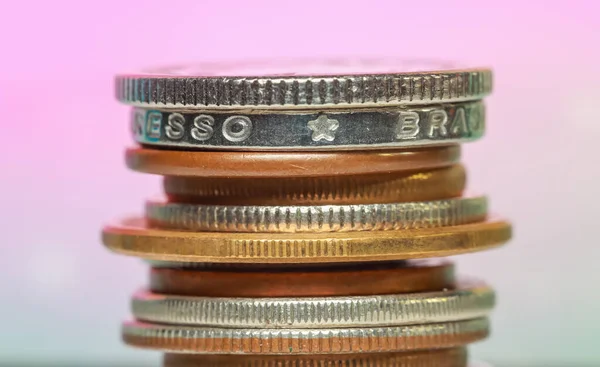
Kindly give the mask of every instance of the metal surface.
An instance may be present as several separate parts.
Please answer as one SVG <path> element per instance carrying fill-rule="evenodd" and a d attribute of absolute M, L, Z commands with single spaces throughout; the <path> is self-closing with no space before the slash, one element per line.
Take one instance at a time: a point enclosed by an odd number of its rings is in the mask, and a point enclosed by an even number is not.
<path fill-rule="evenodd" d="M 308 60 L 280 65 L 272 62 L 236 64 L 226 63 L 213 63 L 156 69 L 145 73 L 117 76 L 115 82 L 116 96 L 121 102 L 138 106 L 169 108 L 191 108 L 234 109 L 255 108 L 276 109 L 336 107 L 340 108 L 435 103 L 480 99 L 490 93 L 492 88 L 492 74 L 490 69 L 462 69 L 449 63 L 427 62 L 420 60 L 339 60 L 313 61 Z"/>
<path fill-rule="evenodd" d="M 169 202 L 192 203 L 211 205 L 285 205 L 370 204 L 435 200 L 446 199 L 461 196 L 465 187 L 466 176 L 464 167 L 458 163 L 447 167 L 427 170 L 351 176 L 347 175 L 314 177 L 276 178 L 257 178 L 250 180 L 242 178 L 222 178 L 167 176 L 163 178 L 163 188 Z"/>
<path fill-rule="evenodd" d="M 287 264 L 282 265 L 274 264 L 265 265 L 253 264 L 221 264 L 191 263 L 171 263 L 151 262 L 149 289 L 155 293 L 210 297 L 302 297 L 379 295 L 431 291 L 438 291 L 455 288 L 455 277 L 454 266 L 450 261 L 426 259 L 405 261 L 356 264 L 327 264 L 295 265 L 291 267 Z"/>
<path fill-rule="evenodd" d="M 163 367 L 206 367 L 210 366 L 217 367 L 318 367 L 442 367 L 466 367 L 468 354 L 466 348 L 461 347 L 457 348 L 436 349 L 425 351 L 420 351 L 389 353 L 321 355 L 311 355 L 291 356 L 281 355 L 277 356 L 229 355 L 200 355 L 173 353 L 166 353 L 163 362 Z"/>
<path fill-rule="evenodd" d="M 131 118 L 131 130 L 135 141 L 146 146 L 159 146 L 180 149 L 267 150 L 328 150 L 383 149 L 455 144 L 474 140 L 483 136 L 485 128 L 485 111 L 483 101 L 465 103 L 372 110 L 334 110 L 317 112 L 275 113 L 248 114 L 149 110 L 145 109 L 134 109 Z"/>
<path fill-rule="evenodd" d="M 403 203 L 312 206 L 232 206 L 187 204 L 171 203 L 159 200 L 151 200 L 146 203 L 145 217 L 152 227 L 199 231 L 234 232 L 332 232 L 411 229 L 460 225 L 484 220 L 487 214 L 487 199 L 483 196 L 471 196 L 437 201 Z"/>
<path fill-rule="evenodd" d="M 181 176 L 216 177 L 228 178 L 233 177 L 244 177 L 248 179 L 259 177 L 312 177 L 385 173 L 445 167 L 456 163 L 460 157 L 460 147 L 456 145 L 430 149 L 392 150 L 387 151 L 319 152 L 200 152 L 160 150 L 155 149 L 129 148 L 126 152 L 126 162 L 128 167 L 137 171 L 162 175 Z"/>
<path fill-rule="evenodd" d="M 489 332 L 489 322 L 486 317 L 470 320 L 433 324 L 370 328 L 299 329 L 246 329 L 195 327 L 128 322 L 124 323 L 122 330 L 123 339 L 128 345 L 165 351 L 192 353 L 231 354 L 317 354 L 385 352 L 421 350 L 433 348 L 445 348 L 462 346 L 485 338 Z"/>
<path fill-rule="evenodd" d="M 152 265 L 149 288 L 135 294 L 131 306 L 136 321 L 123 324 L 123 340 L 130 345 L 186 355 L 166 354 L 165 365 L 225 365 L 281 366 L 467 366 L 465 345 L 485 338 L 489 331 L 488 315 L 496 302 L 493 290 L 478 281 L 456 281 L 452 262 L 411 260 L 468 253 L 499 246 L 512 237 L 511 224 L 497 218 L 488 218 L 485 197 L 464 196 L 465 170 L 459 163 L 461 143 L 481 138 L 485 130 L 485 108 L 482 99 L 492 90 L 492 75 L 489 69 L 462 69 L 413 61 L 327 60 L 323 63 L 280 64 L 275 62 L 236 64 L 219 63 L 157 69 L 145 74 L 116 76 L 116 95 L 123 102 L 132 105 L 131 132 L 139 147 L 126 150 L 127 167 L 137 171 L 162 175 L 166 199 L 147 201 L 145 217 L 127 218 L 103 228 L 103 242 L 111 251 L 143 258 Z"/>
<path fill-rule="evenodd" d="M 106 226 L 103 231 L 103 242 L 110 249 L 116 252 L 154 260 L 202 262 L 296 263 L 341 262 L 392 260 L 447 256 L 477 251 L 501 245 L 511 238 L 511 225 L 505 221 L 494 218 L 485 222 L 447 227 L 391 231 L 376 231 L 291 234 L 292 233 L 237 233 L 197 232 L 150 229 L 143 218 L 129 218 L 112 225 Z"/>
<path fill-rule="evenodd" d="M 164 324 L 193 325 L 232 328 L 260 328 L 264 329 L 293 328 L 323 328 L 391 326 L 434 323 L 472 319 L 487 316 L 491 311 L 495 302 L 495 295 L 492 289 L 477 281 L 464 280 L 459 282 L 456 289 L 443 291 L 393 295 L 387 295 L 343 297 L 243 298 L 193 297 L 177 295 L 169 295 L 140 291 L 133 296 L 131 309 L 134 317 L 141 321 Z"/>

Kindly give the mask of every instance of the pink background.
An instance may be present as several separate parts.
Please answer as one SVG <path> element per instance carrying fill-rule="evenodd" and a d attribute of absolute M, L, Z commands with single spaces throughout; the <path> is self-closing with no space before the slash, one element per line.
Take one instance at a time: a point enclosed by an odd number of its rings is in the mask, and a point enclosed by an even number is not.
<path fill-rule="evenodd" d="M 158 178 L 126 171 L 123 161 L 123 148 L 131 144 L 127 126 L 127 108 L 113 100 L 112 74 L 149 66 L 197 60 L 365 55 L 370 56 L 432 57 L 494 65 L 495 91 L 488 104 L 488 134 L 482 141 L 465 147 L 464 159 L 469 169 L 470 189 L 489 194 L 492 209 L 515 222 L 515 239 L 501 250 L 459 257 L 459 272 L 481 276 L 495 286 L 500 296 L 491 340 L 473 346 L 473 356 L 521 366 L 536 360 L 541 365 L 597 364 L 600 360 L 597 343 L 600 326 L 598 279 L 598 201 L 600 126 L 597 113 L 600 96 L 600 27 L 598 19 L 600 7 L 596 1 L 467 1 L 209 1 L 19 1 L 3 4 L 0 26 L 0 115 L 3 119 L 0 152 L 3 179 L 1 259 L 3 321 L 0 336 L 0 360 L 72 361 L 156 361 L 156 354 L 126 348 L 119 343 L 119 322 L 128 316 L 129 295 L 146 281 L 146 269 L 138 260 L 110 254 L 99 243 L 99 231 L 103 222 L 128 213 L 141 211 L 143 200 L 159 191 Z"/>

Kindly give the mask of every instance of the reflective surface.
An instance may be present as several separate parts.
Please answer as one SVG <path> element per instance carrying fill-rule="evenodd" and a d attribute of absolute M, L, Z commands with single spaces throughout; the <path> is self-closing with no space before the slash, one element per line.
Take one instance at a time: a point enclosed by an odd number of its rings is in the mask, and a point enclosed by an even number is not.
<path fill-rule="evenodd" d="M 577 0 L 569 2 L 477 1 L 398 2 L 306 1 L 208 2 L 186 1 L 166 3 L 156 1 L 98 2 L 59 0 L 48 2 L 11 1 L 3 4 L 4 17 L 0 25 L 3 53 L 0 82 L 3 143 L 0 147 L 2 222 L 2 299 L 20 300 L 15 304 L 3 303 L 3 330 L 0 334 L 0 361 L 0 365 L 39 364 L 69 366 L 159 366 L 159 354 L 127 348 L 118 340 L 119 321 L 129 315 L 128 302 L 131 292 L 147 280 L 146 266 L 134 259 L 110 255 L 99 243 L 98 226 L 118 213 L 141 212 L 141 202 L 160 191 L 160 179 L 130 172 L 123 166 L 122 148 L 131 143 L 126 121 L 129 110 L 112 100 L 112 77 L 117 70 L 134 70 L 150 65 L 200 60 L 367 54 L 404 57 L 408 54 L 459 60 L 472 64 L 490 64 L 496 69 L 494 92 L 488 103 L 489 132 L 486 141 L 465 145 L 463 159 L 469 170 L 469 186 L 489 195 L 491 207 L 515 223 L 515 239 L 502 250 L 457 258 L 461 272 L 483 275 L 497 291 L 499 303 L 492 320 L 492 339 L 472 347 L 473 358 L 488 360 L 501 367 L 598 366 L 599 292 L 595 292 L 600 248 L 597 244 L 598 150 L 600 131 L 597 116 L 600 54 L 595 46 L 600 35 L 597 2 Z M 33 105 L 31 95 L 41 96 Z"/>

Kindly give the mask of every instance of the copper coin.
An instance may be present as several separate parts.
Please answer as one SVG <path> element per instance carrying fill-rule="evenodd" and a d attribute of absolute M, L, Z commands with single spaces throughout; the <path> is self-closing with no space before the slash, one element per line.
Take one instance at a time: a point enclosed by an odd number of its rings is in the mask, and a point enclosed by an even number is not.
<path fill-rule="evenodd" d="M 163 188 L 170 202 L 216 205 L 279 205 L 372 204 L 381 203 L 438 200 L 461 196 L 465 188 L 466 176 L 464 167 L 458 163 L 449 167 L 408 172 L 404 171 L 380 174 L 312 177 L 276 178 L 255 178 L 250 180 L 243 178 L 225 178 L 166 176 L 163 181 Z"/>
<path fill-rule="evenodd" d="M 466 367 L 468 356 L 467 349 L 463 347 L 458 348 L 436 349 L 424 351 L 419 351 L 388 353 L 351 354 L 327 355 L 309 355 L 295 356 L 287 355 L 265 356 L 241 355 L 211 355 L 166 353 L 163 360 L 163 367 L 198 367 L 202 366 L 245 367 L 352 367 L 364 366 L 391 367 Z"/>
<path fill-rule="evenodd" d="M 102 234 L 104 244 L 113 251 L 150 260 L 195 262 L 247 263 L 319 263 L 384 261 L 451 256 L 496 247 L 508 241 L 512 234 L 511 224 L 494 216 L 484 222 L 444 227 L 383 231 L 292 233 L 197 232 L 169 230 L 150 228 L 144 218 L 134 217 L 125 219 L 105 227 Z"/>
<path fill-rule="evenodd" d="M 435 291 L 454 288 L 455 284 L 454 264 L 448 261 L 436 260 L 415 260 L 403 262 L 389 262 L 331 268 L 323 267 L 295 268 L 287 269 L 237 270 L 221 271 L 209 269 L 188 270 L 184 269 L 152 268 L 150 274 L 150 290 L 156 293 L 212 297 L 296 297 L 377 295 Z"/>
<path fill-rule="evenodd" d="M 126 152 L 126 162 L 128 167 L 137 171 L 162 175 L 179 176 L 222 177 L 308 177 L 342 175 L 354 175 L 397 172 L 411 170 L 445 167 L 457 162 L 460 157 L 460 147 L 456 145 L 436 148 L 401 150 L 386 150 L 374 152 L 364 151 L 332 152 L 249 152 L 181 151 L 138 148 L 129 148 Z"/>

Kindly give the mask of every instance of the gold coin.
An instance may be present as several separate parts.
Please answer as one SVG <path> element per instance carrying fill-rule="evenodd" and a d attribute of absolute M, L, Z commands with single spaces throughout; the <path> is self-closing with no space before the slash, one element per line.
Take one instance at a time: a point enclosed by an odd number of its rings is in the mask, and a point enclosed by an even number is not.
<path fill-rule="evenodd" d="M 202 366 L 245 367 L 357 367 L 365 366 L 380 367 L 463 367 L 467 366 L 468 353 L 465 347 L 437 349 L 432 350 L 388 353 L 342 354 L 328 355 L 302 355 L 298 356 L 282 355 L 273 356 L 263 355 L 258 356 L 252 355 L 213 355 L 166 353 L 163 360 L 163 367 L 198 367 Z"/>
<path fill-rule="evenodd" d="M 465 169 L 460 163 L 443 168 L 408 172 L 395 172 L 382 174 L 284 178 L 257 178 L 253 179 L 239 178 L 188 177 L 166 176 L 163 181 L 163 187 L 169 201 L 181 203 L 192 203 L 212 205 L 281 205 L 370 204 L 394 202 L 424 201 L 446 199 L 460 196 L 464 192 L 466 179 Z"/>
<path fill-rule="evenodd" d="M 126 149 L 126 162 L 128 167 L 136 171 L 163 175 L 230 178 L 235 177 L 255 178 L 260 177 L 311 177 L 341 175 L 353 175 L 385 173 L 445 167 L 457 163 L 460 157 L 460 146 L 454 145 L 433 148 L 425 148 L 385 150 L 373 152 L 367 151 L 325 152 L 271 152 L 183 151 L 135 148 Z"/>
<path fill-rule="evenodd" d="M 511 225 L 504 220 L 494 219 L 483 222 L 447 227 L 384 231 L 322 233 L 251 233 L 195 232 L 155 229 L 149 228 L 144 218 L 128 218 L 116 224 L 106 226 L 103 231 L 103 242 L 107 247 L 116 252 L 152 260 L 192 262 L 263 263 L 300 263 L 374 261 L 448 256 L 477 251 L 500 245 L 509 240 L 511 236 Z"/>
<path fill-rule="evenodd" d="M 122 336 L 125 343 L 133 346 L 165 351 L 201 354 L 265 354 L 270 355 L 358 353 L 381 352 L 393 352 L 458 347 L 484 339 L 489 333 L 489 322 L 486 317 L 468 320 L 442 323 L 366 328 L 291 329 L 249 329 L 198 327 L 130 322 L 123 323 Z"/>

